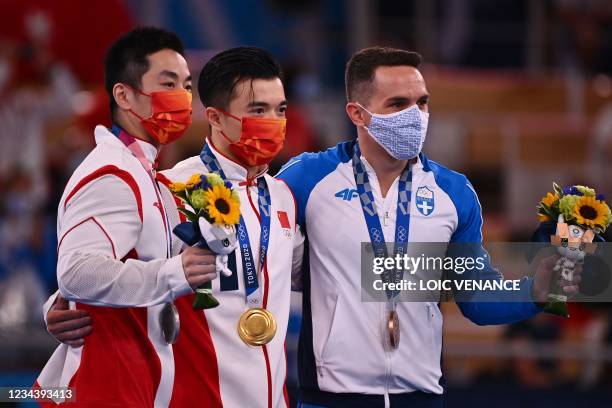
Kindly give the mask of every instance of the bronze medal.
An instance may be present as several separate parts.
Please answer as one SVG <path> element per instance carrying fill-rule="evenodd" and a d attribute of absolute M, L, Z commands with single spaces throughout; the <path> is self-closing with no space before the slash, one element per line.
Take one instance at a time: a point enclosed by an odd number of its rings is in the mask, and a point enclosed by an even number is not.
<path fill-rule="evenodd" d="M 173 303 L 166 303 L 160 312 L 159 317 L 159 322 L 163 335 L 164 339 L 167 344 L 174 344 L 178 337 L 180 329 L 180 324 L 179 315 L 177 310 Z"/>
<path fill-rule="evenodd" d="M 237 330 L 240 338 L 247 344 L 253 346 L 261 346 L 267 344 L 274 338 L 277 327 L 275 318 L 272 313 L 265 309 L 261 308 L 251 308 L 244 312 L 239 319 Z"/>
<path fill-rule="evenodd" d="M 394 310 L 389 312 L 387 323 L 388 341 L 390 346 L 393 350 L 398 348 L 400 340 L 400 328 L 399 317 L 396 311 Z"/>

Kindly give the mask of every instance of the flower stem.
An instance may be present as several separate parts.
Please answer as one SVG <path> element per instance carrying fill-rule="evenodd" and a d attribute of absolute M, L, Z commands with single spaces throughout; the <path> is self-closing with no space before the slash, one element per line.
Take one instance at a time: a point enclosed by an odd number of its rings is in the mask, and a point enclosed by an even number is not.
<path fill-rule="evenodd" d="M 214 308 L 218 306 L 219 304 L 218 300 L 212 295 L 212 284 L 210 281 L 203 284 L 197 288 L 194 300 L 193 305 L 194 310 L 201 310 Z"/>

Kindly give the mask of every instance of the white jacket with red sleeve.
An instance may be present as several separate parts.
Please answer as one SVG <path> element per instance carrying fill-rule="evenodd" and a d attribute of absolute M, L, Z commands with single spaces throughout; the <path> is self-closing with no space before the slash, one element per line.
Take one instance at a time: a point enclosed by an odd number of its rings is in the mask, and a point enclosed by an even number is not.
<path fill-rule="evenodd" d="M 159 313 L 165 303 L 192 292 L 184 273 L 178 247 L 173 244 L 164 200 L 155 182 L 139 161 L 109 129 L 99 125 L 95 130 L 96 147 L 74 172 L 66 187 L 58 208 L 58 283 L 62 296 L 70 301 L 71 308 L 87 310 L 92 318 L 93 332 L 82 347 L 76 348 L 60 345 L 43 370 L 37 381 L 38 386 L 75 386 L 78 402 L 100 406 L 140 407 L 145 406 L 168 406 L 172 392 L 175 371 L 172 347 L 164 341 L 159 322 Z M 151 164 L 156 160 L 157 148 L 145 142 L 137 141 Z"/>

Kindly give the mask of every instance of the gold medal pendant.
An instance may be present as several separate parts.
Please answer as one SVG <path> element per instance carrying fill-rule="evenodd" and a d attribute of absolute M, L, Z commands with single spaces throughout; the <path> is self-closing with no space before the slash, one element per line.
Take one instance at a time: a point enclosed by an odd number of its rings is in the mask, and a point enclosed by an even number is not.
<path fill-rule="evenodd" d="M 275 318 L 272 313 L 265 309 L 261 308 L 251 308 L 244 312 L 240 317 L 237 328 L 239 337 L 247 344 L 253 346 L 261 346 L 267 344 L 274 338 L 277 327 Z"/>
<path fill-rule="evenodd" d="M 394 310 L 389 312 L 387 323 L 388 338 L 389 346 L 394 350 L 398 348 L 400 340 L 400 332 L 399 317 L 396 311 Z"/>

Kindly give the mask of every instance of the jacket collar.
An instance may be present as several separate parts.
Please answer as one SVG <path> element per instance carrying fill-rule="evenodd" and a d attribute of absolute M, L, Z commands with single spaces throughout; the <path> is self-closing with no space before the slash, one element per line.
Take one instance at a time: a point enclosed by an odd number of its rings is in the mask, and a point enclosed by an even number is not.
<path fill-rule="evenodd" d="M 94 131 L 95 138 L 96 144 L 105 143 L 114 144 L 112 145 L 120 146 L 125 149 L 128 150 L 126 146 L 106 127 L 102 125 L 97 125 Z M 153 166 L 155 162 L 159 153 L 158 148 L 151 144 L 142 140 L 135 138 L 135 142 L 140 146 L 148 162 Z"/>

